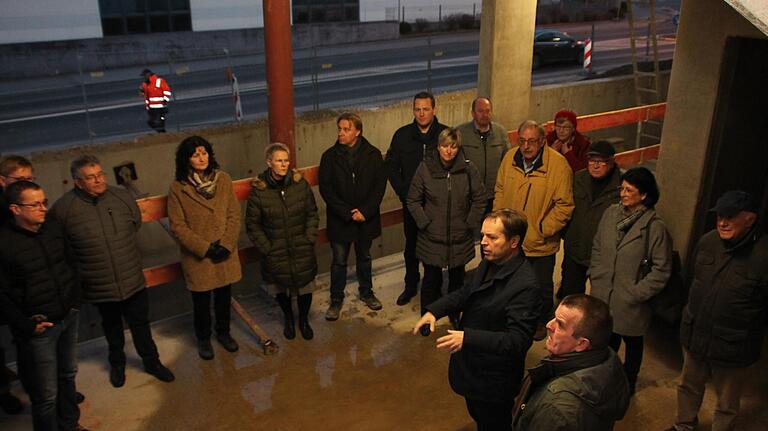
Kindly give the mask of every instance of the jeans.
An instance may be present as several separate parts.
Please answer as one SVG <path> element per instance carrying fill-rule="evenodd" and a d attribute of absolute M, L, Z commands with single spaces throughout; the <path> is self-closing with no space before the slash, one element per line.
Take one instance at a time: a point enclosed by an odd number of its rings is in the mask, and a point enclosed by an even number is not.
<path fill-rule="evenodd" d="M 331 242 L 332 255 L 331 274 L 331 302 L 342 302 L 344 299 L 347 274 L 347 265 L 350 249 L 354 243 L 356 259 L 356 273 L 359 285 L 359 290 L 360 296 L 372 295 L 372 271 L 371 267 L 372 263 L 370 252 L 372 241 L 368 239 L 359 239 L 353 242 Z"/>
<path fill-rule="evenodd" d="M 404 277 L 405 289 L 414 294 L 418 288 L 418 284 L 420 279 L 419 265 L 419 261 L 416 255 L 416 249 L 418 230 L 417 224 L 408 210 L 404 205 L 402 210 L 403 216 L 403 227 L 405 238 L 405 244 L 403 253 L 406 272 Z"/>
<path fill-rule="evenodd" d="M 675 426 L 676 430 L 694 430 L 698 423 L 698 414 L 703 398 L 707 381 L 711 381 L 717 395 L 717 399 L 711 427 L 711 431 L 728 431 L 736 429 L 736 421 L 740 408 L 740 400 L 744 383 L 754 369 L 749 367 L 741 368 L 725 368 L 712 365 L 707 360 L 700 360 L 691 356 L 686 349 L 683 349 L 684 361 L 681 382 L 677 390 L 677 414 Z"/>
<path fill-rule="evenodd" d="M 422 315 L 426 312 L 425 307 L 442 297 L 442 287 L 443 283 L 442 268 L 425 264 L 424 278 L 422 283 L 421 298 L 421 305 Z M 463 286 L 465 274 L 465 269 L 463 265 L 448 269 L 449 282 L 448 291 L 449 293 L 459 289 Z"/>
<path fill-rule="evenodd" d="M 565 297 L 572 294 L 584 293 L 586 289 L 586 285 L 588 266 L 580 265 L 567 255 L 565 255 L 562 264 L 562 277 L 561 286 L 556 295 L 559 300 L 561 300 Z"/>
<path fill-rule="evenodd" d="M 79 420 L 80 414 L 76 399 L 75 378 L 77 371 L 78 310 L 70 310 L 67 316 L 59 322 L 51 322 L 55 325 L 45 329 L 43 333 L 26 338 L 16 340 L 18 355 L 18 370 L 21 381 L 30 398 L 34 431 L 53 431 L 74 429 Z"/>
<path fill-rule="evenodd" d="M 135 348 L 145 365 L 158 362 L 159 356 L 156 345 L 152 337 L 148 316 L 149 310 L 148 294 L 145 288 L 123 301 L 95 303 L 102 318 L 102 326 L 109 349 L 109 362 L 111 366 L 126 366 L 126 357 L 124 350 L 125 341 L 123 323 L 123 317 L 128 325 L 132 335 Z"/>
<path fill-rule="evenodd" d="M 193 303 L 193 315 L 195 334 L 197 338 L 202 340 L 209 339 L 211 335 L 211 317 L 210 312 L 211 294 L 213 294 L 214 301 L 215 321 L 215 329 L 217 334 L 224 335 L 229 334 L 230 330 L 230 322 L 231 284 L 208 291 L 200 292 L 191 291 Z"/>
<path fill-rule="evenodd" d="M 553 312 L 553 289 L 554 291 L 553 275 L 555 263 L 555 255 L 549 255 L 551 256 L 531 257 L 527 258 L 532 266 L 540 288 L 542 301 L 541 305 L 539 323 L 541 325 L 545 325 L 554 317 Z"/>

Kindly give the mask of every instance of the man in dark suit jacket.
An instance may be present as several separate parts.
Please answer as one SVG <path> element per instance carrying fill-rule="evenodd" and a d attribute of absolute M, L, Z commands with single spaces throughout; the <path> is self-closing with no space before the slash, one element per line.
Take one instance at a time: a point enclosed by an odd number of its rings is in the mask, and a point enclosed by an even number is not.
<path fill-rule="evenodd" d="M 327 222 L 327 234 L 332 250 L 331 279 L 331 303 L 326 313 L 326 320 L 333 321 L 338 319 L 345 295 L 347 260 L 351 248 L 354 244 L 356 259 L 356 270 L 359 286 L 360 299 L 372 310 L 380 310 L 383 306 L 373 293 L 370 250 L 373 240 L 381 235 L 380 205 L 386 188 L 386 177 L 381 152 L 362 136 L 363 125 L 359 116 L 352 113 L 343 113 L 337 118 L 338 138 L 335 144 L 323 153 L 319 168 L 319 190 L 326 204 Z"/>
<path fill-rule="evenodd" d="M 511 410 L 523 376 L 525 357 L 531 345 L 539 314 L 540 296 L 535 275 L 521 248 L 527 228 L 526 216 L 518 210 L 498 209 L 487 215 L 482 227 L 482 246 L 484 258 L 475 273 L 473 282 L 426 307 L 427 311 L 413 329 L 415 335 L 423 325 L 429 325 L 430 331 L 434 332 L 436 320 L 451 313 L 462 312 L 458 330 L 448 330 L 448 334 L 437 339 L 437 348 L 452 354 L 449 367 L 449 382 L 456 393 L 465 397 L 469 414 L 477 422 L 478 430 L 509 430 L 511 426 Z"/>

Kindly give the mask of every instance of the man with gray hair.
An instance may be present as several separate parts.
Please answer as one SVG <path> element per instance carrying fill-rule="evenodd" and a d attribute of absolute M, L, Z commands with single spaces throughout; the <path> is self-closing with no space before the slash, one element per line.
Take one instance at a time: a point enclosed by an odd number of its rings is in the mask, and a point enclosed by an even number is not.
<path fill-rule="evenodd" d="M 526 120 L 518 128 L 518 147 L 510 151 L 505 155 L 498 172 L 495 188 L 494 209 L 503 208 L 517 209 L 525 213 L 529 221 L 523 249 L 537 276 L 542 297 L 542 306 L 538 328 L 534 338 L 537 342 L 546 336 L 545 324 L 552 318 L 555 256 L 560 247 L 561 232 L 570 219 L 574 209 L 573 191 L 572 187 L 573 173 L 565 157 L 548 146 L 546 142 L 544 128 L 534 121 Z"/>
<path fill-rule="evenodd" d="M 162 381 L 169 382 L 174 380 L 174 374 L 160 362 L 158 351 L 152 336 L 148 318 L 149 304 L 140 253 L 137 244 L 137 233 L 141 225 L 141 214 L 136 202 L 123 190 L 106 184 L 106 175 L 98 159 L 91 155 L 83 155 L 72 161 L 70 169 L 76 186 L 57 200 L 50 210 L 50 215 L 62 225 L 81 278 L 83 300 L 96 304 L 102 319 L 102 327 L 109 347 L 110 381 L 114 387 L 122 387 L 125 382 L 126 357 L 123 349 L 125 342 L 123 324 L 124 317 L 132 333 L 134 346 L 141 357 L 146 371 Z"/>

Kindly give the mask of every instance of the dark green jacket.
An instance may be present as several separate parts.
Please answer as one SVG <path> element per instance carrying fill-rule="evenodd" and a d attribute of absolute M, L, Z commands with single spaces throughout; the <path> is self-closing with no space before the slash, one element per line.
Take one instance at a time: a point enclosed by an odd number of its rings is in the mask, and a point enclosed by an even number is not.
<path fill-rule="evenodd" d="M 265 281 L 277 284 L 285 288 L 292 287 L 301 288 L 313 280 L 317 273 L 317 264 L 314 246 L 317 236 L 319 219 L 316 203 L 310 186 L 298 170 L 293 170 L 281 184 L 273 180 L 268 169 L 254 179 L 246 210 L 246 230 L 249 237 L 261 255 L 262 275 Z"/>
<path fill-rule="evenodd" d="M 593 240 L 604 212 L 611 205 L 619 202 L 619 187 L 621 183 L 621 170 L 616 166 L 601 193 L 597 196 L 593 196 L 593 180 L 586 169 L 578 171 L 574 175 L 573 189 L 575 208 L 564 235 L 564 253 L 580 265 L 589 267 Z"/>
<path fill-rule="evenodd" d="M 539 366 L 530 370 L 523 387 L 522 400 L 517 400 L 513 425 L 514 431 L 607 431 L 613 429 L 615 421 L 622 419 L 629 405 L 630 398 L 627 380 L 621 364 L 612 350 L 606 347 L 604 355 L 597 351 L 590 351 L 589 355 L 594 356 L 587 366 L 577 364 L 583 362 L 585 353 L 574 353 L 565 355 L 559 360 L 545 358 Z M 537 373 L 546 375 L 540 379 L 536 378 Z M 526 386 L 529 380 L 531 386 Z"/>
<path fill-rule="evenodd" d="M 694 262 L 693 279 L 690 286 L 689 301 L 683 312 L 680 337 L 681 343 L 691 356 L 720 367 L 746 367 L 757 361 L 760 356 L 768 308 L 768 237 L 760 235 L 758 226 L 737 244 L 728 245 L 720 239 L 716 230 L 710 231 L 702 237 L 693 256 Z"/>

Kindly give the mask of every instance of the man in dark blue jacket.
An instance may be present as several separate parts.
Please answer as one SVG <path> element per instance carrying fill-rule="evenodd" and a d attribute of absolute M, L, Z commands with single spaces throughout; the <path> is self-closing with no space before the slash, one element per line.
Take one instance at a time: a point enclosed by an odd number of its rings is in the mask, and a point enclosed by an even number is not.
<path fill-rule="evenodd" d="M 539 314 L 540 296 L 535 275 L 522 250 L 522 245 L 527 228 L 526 217 L 521 211 L 500 208 L 488 214 L 482 226 L 482 246 L 484 258 L 475 273 L 473 282 L 427 306 L 427 311 L 414 327 L 413 333 L 417 334 L 422 326 L 429 325 L 430 331 L 434 333 L 436 320 L 451 313 L 462 312 L 458 330 L 448 330 L 448 334 L 437 339 L 437 348 L 451 354 L 449 369 L 449 382 L 456 393 L 465 397 L 469 414 L 477 423 L 479 431 L 509 430 L 511 425 L 511 410 L 523 376 L 526 354 L 531 345 Z"/>
<path fill-rule="evenodd" d="M 380 205 L 385 191 L 386 181 L 381 153 L 362 136 L 363 125 L 359 116 L 352 113 L 343 113 L 337 118 L 338 134 L 336 143 L 322 154 L 318 173 L 320 193 L 326 203 L 327 223 L 327 234 L 332 250 L 331 279 L 331 303 L 326 313 L 326 320 L 333 321 L 337 320 L 343 304 L 346 281 L 347 261 L 350 250 L 354 244 L 360 298 L 371 310 L 379 310 L 383 307 L 373 291 L 370 248 L 374 239 L 381 235 Z"/>
<path fill-rule="evenodd" d="M 411 182 L 418 166 L 426 158 L 436 154 L 438 135 L 447 127 L 440 123 L 435 114 L 435 100 L 433 95 L 427 92 L 421 92 L 415 95 L 413 102 L 413 110 L 414 120 L 398 129 L 394 134 L 388 151 L 386 155 L 386 166 L 390 183 L 400 199 L 402 204 L 403 226 L 405 238 L 404 257 L 406 271 L 404 280 L 405 284 L 403 291 L 396 300 L 397 305 L 405 305 L 416 295 L 420 278 L 419 267 L 419 262 L 416 256 L 416 247 L 418 232 L 418 226 L 407 208 L 406 201 Z"/>
<path fill-rule="evenodd" d="M 31 181 L 18 181 L 8 186 L 5 192 L 6 202 L 14 219 L 0 228 L 0 243 L 5 244 L 0 250 L 0 312 L 10 325 L 18 353 L 18 367 L 21 380 L 31 400 L 34 430 L 82 429 L 78 424 L 80 414 L 77 402 L 75 383 L 77 368 L 76 348 L 78 327 L 77 309 L 78 283 L 76 272 L 67 260 L 66 240 L 61 227 L 53 221 L 46 221 L 47 201 L 41 187 Z"/>

